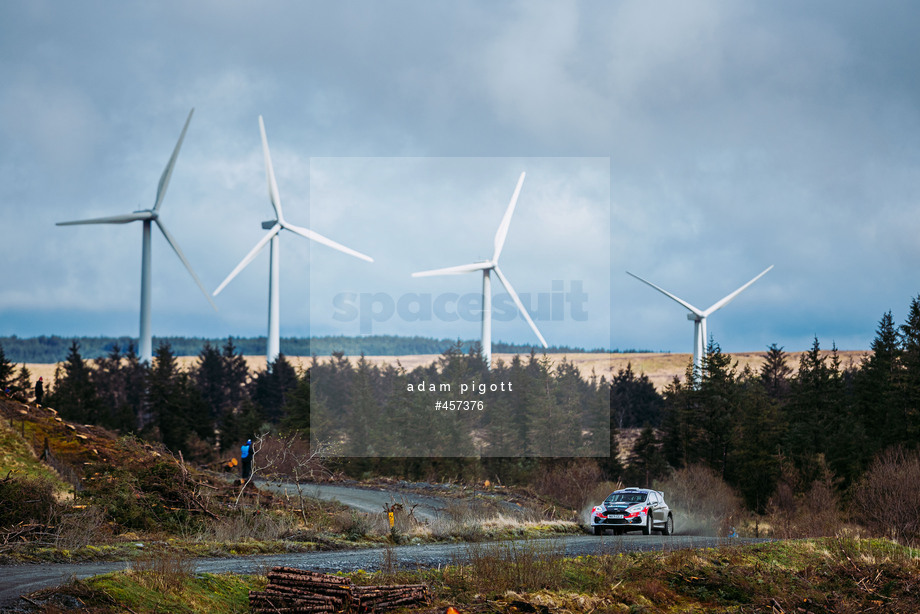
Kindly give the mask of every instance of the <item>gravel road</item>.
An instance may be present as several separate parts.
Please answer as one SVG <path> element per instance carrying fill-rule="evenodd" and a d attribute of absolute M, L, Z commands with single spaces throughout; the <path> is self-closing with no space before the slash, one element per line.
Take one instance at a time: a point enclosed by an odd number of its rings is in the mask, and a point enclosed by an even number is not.
<path fill-rule="evenodd" d="M 302 486 L 304 496 L 330 501 L 338 501 L 361 512 L 376 514 L 382 513 L 384 505 L 399 503 L 407 507 L 415 506 L 414 515 L 420 520 L 431 522 L 437 519 L 446 506 L 446 501 L 441 498 L 407 492 L 359 487 L 324 484 L 310 484 Z M 259 481 L 258 488 L 278 493 L 285 492 L 292 496 L 297 496 L 297 487 L 292 484 L 271 484 Z"/>
<path fill-rule="evenodd" d="M 510 548 L 533 547 L 568 556 L 604 554 L 632 551 L 663 550 L 710 547 L 727 544 L 742 544 L 768 541 L 748 539 L 727 539 L 693 536 L 646 536 L 629 534 L 625 536 L 564 536 L 522 541 L 491 542 L 476 544 L 456 543 L 397 546 L 389 549 L 389 555 L 396 565 L 406 568 L 437 567 L 464 558 L 470 548 L 485 548 L 496 544 Z M 365 570 L 372 571 L 380 569 L 388 555 L 386 547 L 356 550 L 195 560 L 195 568 L 198 573 L 261 573 L 274 566 L 284 565 L 326 572 Z M 58 564 L 8 566 L 0 567 L 0 612 L 11 611 L 20 595 L 62 584 L 75 577 L 80 578 L 126 569 L 128 562 L 110 563 Z"/>

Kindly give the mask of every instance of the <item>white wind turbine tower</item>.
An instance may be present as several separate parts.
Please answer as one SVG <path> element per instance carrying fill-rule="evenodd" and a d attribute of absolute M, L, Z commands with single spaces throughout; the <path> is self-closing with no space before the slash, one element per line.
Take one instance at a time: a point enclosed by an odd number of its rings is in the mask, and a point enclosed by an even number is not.
<path fill-rule="evenodd" d="M 249 264 L 270 241 L 269 295 L 268 333 L 266 357 L 269 364 L 278 358 L 280 351 L 280 246 L 279 233 L 284 229 L 337 250 L 372 263 L 372 258 L 329 239 L 309 229 L 291 224 L 283 216 L 280 196 L 274 173 L 262 115 L 259 120 L 269 195 L 275 214 L 275 219 L 263 222 L 261 228 L 269 230 L 266 234 L 243 259 L 213 293 L 215 297 L 224 289 L 231 280 Z"/>
<path fill-rule="evenodd" d="M 482 356 L 487 367 L 491 367 L 491 285 L 490 274 L 493 270 L 496 275 L 544 347 L 547 347 L 547 343 L 531 318 L 522 302 L 506 277 L 498 266 L 498 260 L 506 238 L 515 206 L 526 174 L 522 172 L 509 204 L 499 226 L 494 239 L 493 257 L 489 260 L 475 263 L 413 273 L 412 277 L 417 277 L 458 274 L 482 271 L 483 276 L 482 289 L 482 319 L 481 340 Z"/>
<path fill-rule="evenodd" d="M 702 357 L 704 353 L 707 335 L 706 319 L 710 315 L 730 302 L 742 292 L 773 268 L 772 265 L 751 280 L 733 292 L 721 299 L 705 310 L 701 310 L 658 286 L 627 271 L 628 274 L 657 290 L 688 309 L 687 319 L 694 322 L 694 343 L 693 362 L 695 371 L 699 373 L 702 366 Z"/>
<path fill-rule="evenodd" d="M 190 112 L 171 156 L 159 180 L 155 204 L 151 209 L 139 210 L 129 214 L 83 220 L 71 221 L 57 223 L 57 226 L 91 224 L 124 224 L 137 221 L 143 222 L 140 320 L 139 345 L 139 360 L 149 362 L 152 357 L 151 308 L 151 226 L 155 223 L 186 268 L 213 308 L 217 310 L 216 306 L 180 249 L 177 243 L 159 218 L 159 213 L 173 170 L 178 155 L 195 108 Z"/>

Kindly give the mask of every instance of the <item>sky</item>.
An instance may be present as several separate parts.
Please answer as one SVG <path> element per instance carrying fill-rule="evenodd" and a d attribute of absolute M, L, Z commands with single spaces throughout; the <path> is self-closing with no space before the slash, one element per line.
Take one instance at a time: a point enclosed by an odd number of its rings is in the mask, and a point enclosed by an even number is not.
<path fill-rule="evenodd" d="M 412 279 L 411 272 L 485 260 L 521 171 L 527 173 L 499 263 L 516 291 L 534 303 L 582 284 L 587 317 L 576 317 L 569 302 L 563 318 L 535 318 L 549 344 L 691 352 L 694 331 L 684 308 L 625 274 L 629 270 L 704 310 L 770 265 L 775 268 L 708 320 L 709 332 L 725 351 L 806 350 L 817 336 L 823 347 L 866 350 L 885 311 L 901 324 L 920 289 L 920 86 L 916 76 L 920 6 L 912 2 L 683 1 L 663 2 L 232 2 L 37 2 L 0 4 L 0 335 L 137 335 L 141 225 L 57 227 L 55 222 L 119 214 L 153 207 L 156 186 L 190 109 L 195 109 L 160 215 L 210 293 L 264 234 L 261 223 L 272 218 L 258 126 L 263 115 L 286 218 L 375 258 L 370 264 L 283 232 L 281 239 L 281 335 L 390 334 L 478 338 L 477 318 L 411 317 L 428 303 L 481 292 L 479 275 Z M 258 336 L 266 332 L 268 257 L 266 249 L 209 304 L 161 235 L 153 240 L 153 330 L 155 335 Z M 533 332 L 520 317 L 493 322 L 493 339 L 535 344 Z M 495 302 L 503 290 L 493 277 Z"/>

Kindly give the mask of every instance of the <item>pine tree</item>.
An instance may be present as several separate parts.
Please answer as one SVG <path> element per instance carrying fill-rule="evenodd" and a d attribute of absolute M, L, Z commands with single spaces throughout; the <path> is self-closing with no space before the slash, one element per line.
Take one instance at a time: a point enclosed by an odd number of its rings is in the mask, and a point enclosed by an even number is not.
<path fill-rule="evenodd" d="M 610 397 L 611 425 L 619 429 L 649 426 L 656 427 L 660 426 L 663 400 L 645 373 L 637 377 L 629 362 L 625 369 L 621 368 L 613 378 L 610 388 Z"/>
<path fill-rule="evenodd" d="M 779 456 L 779 448 L 784 430 L 779 401 L 766 391 L 767 384 L 762 377 L 755 381 L 753 377 L 742 379 L 739 406 L 740 410 L 734 434 L 728 473 L 725 480 L 741 493 L 748 508 L 763 514 L 775 490 L 781 471 L 781 460 Z"/>
<path fill-rule="evenodd" d="M 693 462 L 690 450 L 690 440 L 697 427 L 694 417 L 693 409 L 695 402 L 692 386 L 684 385 L 678 376 L 674 376 L 664 393 L 664 401 L 661 438 L 663 452 L 669 465 L 678 469 L 682 468 Z M 692 382 L 694 368 L 692 364 L 687 369 L 684 382 Z"/>
<path fill-rule="evenodd" d="M 573 424 L 572 417 L 571 395 L 568 391 L 558 396 L 557 383 L 552 372 L 552 364 L 549 358 L 545 356 L 538 360 L 536 369 L 528 370 L 535 378 L 534 382 L 536 391 L 529 408 L 531 425 L 529 449 L 534 456 L 552 457 L 573 456 L 579 446 L 579 427 L 577 422 Z"/>
<path fill-rule="evenodd" d="M 62 417 L 75 422 L 95 424 L 98 420 L 102 409 L 102 405 L 97 395 L 95 386 L 91 378 L 91 371 L 83 360 L 79 350 L 79 345 L 75 339 L 71 345 L 68 356 L 63 365 L 63 373 L 55 376 L 55 384 L 52 392 L 47 395 L 47 404 L 58 410 Z"/>
<path fill-rule="evenodd" d="M 788 428 L 783 447 L 783 454 L 791 460 L 801 475 L 803 484 L 810 484 L 821 477 L 818 473 L 819 459 L 825 459 L 835 473 L 842 476 L 851 472 L 846 466 L 854 462 L 862 436 L 859 422 L 852 414 L 835 347 L 830 362 L 821 354 L 819 342 L 816 337 L 812 348 L 801 356 L 798 373 L 792 382 L 790 400 L 786 408 Z"/>
<path fill-rule="evenodd" d="M 920 437 L 920 295 L 911 301 L 907 318 L 905 324 L 900 327 L 900 342 L 902 354 L 903 373 L 899 388 L 900 411 L 905 425 L 903 440 L 915 446 Z"/>
<path fill-rule="evenodd" d="M 259 409 L 262 418 L 271 424 L 279 424 L 283 417 L 283 408 L 286 404 L 289 393 L 296 389 L 298 382 L 296 371 L 283 354 L 279 354 L 275 361 L 267 365 L 266 370 L 257 374 L 251 385 L 250 396 L 253 402 Z"/>
<path fill-rule="evenodd" d="M 787 356 L 782 347 L 778 347 L 775 343 L 769 346 L 767 352 L 764 356 L 764 362 L 760 370 L 760 377 L 766 394 L 774 400 L 784 400 L 788 395 L 790 387 L 790 377 L 792 370 L 787 363 Z"/>
<path fill-rule="evenodd" d="M 703 356 L 701 374 L 697 388 L 692 393 L 696 398 L 694 405 L 699 428 L 695 440 L 690 442 L 695 461 L 703 461 L 724 479 L 727 472 L 727 463 L 731 451 L 732 438 L 739 411 L 738 388 L 735 381 L 735 372 L 729 355 L 722 353 L 719 345 L 710 339 L 706 352 Z"/>
<path fill-rule="evenodd" d="M 885 313 L 880 321 L 871 348 L 872 354 L 864 360 L 856 377 L 855 385 L 859 419 L 866 433 L 870 449 L 866 451 L 866 462 L 879 451 L 902 440 L 906 426 L 897 396 L 900 377 L 900 353 L 898 333 L 890 311 Z"/>
<path fill-rule="evenodd" d="M 392 433 L 387 433 L 385 428 L 380 428 L 379 421 L 381 410 L 376 392 L 373 369 L 362 354 L 357 363 L 348 402 L 347 413 L 349 421 L 347 452 L 349 456 L 377 456 L 385 453 L 389 446 L 389 439 Z"/>
<path fill-rule="evenodd" d="M 289 393 L 283 411 L 284 417 L 282 421 L 283 428 L 292 430 L 307 437 L 311 437 L 311 387 L 310 383 L 311 377 L 311 372 L 308 368 L 298 379 L 298 383 L 295 389 Z"/>
<path fill-rule="evenodd" d="M 11 391 L 14 397 L 23 402 L 27 402 L 31 392 L 32 386 L 31 379 L 31 375 L 25 364 L 22 364 L 19 373 L 16 377 L 11 386 Z"/>
<path fill-rule="evenodd" d="M 132 343 L 129 343 L 122 359 L 121 373 L 125 388 L 125 408 L 119 412 L 124 415 L 124 421 L 133 425 L 126 430 L 142 430 L 150 417 L 149 404 L 147 400 L 147 392 L 150 368 L 146 362 L 141 362 Z"/>
<path fill-rule="evenodd" d="M 658 439 L 653 428 L 647 426 L 641 432 L 634 444 L 628 460 L 627 466 L 624 472 L 624 480 L 629 485 L 635 485 L 650 488 L 655 481 L 666 476 L 670 468 L 667 463 L 661 448 L 661 443 Z"/>
<path fill-rule="evenodd" d="M 95 368 L 92 373 L 92 379 L 103 407 L 100 417 L 100 424 L 109 428 L 125 432 L 130 431 L 136 428 L 136 418 L 138 407 L 130 405 L 129 400 L 131 394 L 128 379 L 129 372 L 123 364 L 123 358 L 117 344 L 112 347 L 108 356 L 95 359 Z"/>
<path fill-rule="evenodd" d="M 169 344 L 163 341 L 156 349 L 153 364 L 150 371 L 148 400 L 154 419 L 153 426 L 159 434 L 159 438 L 167 448 L 175 452 L 182 451 L 187 458 L 201 455 L 205 453 L 201 446 L 204 440 L 213 438 L 213 428 L 207 417 L 207 409 L 192 384 L 188 374 L 180 369 Z"/>
<path fill-rule="evenodd" d="M 510 457 L 521 453 L 523 449 L 523 439 L 518 428 L 516 410 L 518 394 L 491 395 L 488 399 L 480 399 L 484 404 L 483 415 L 480 423 L 482 427 L 482 436 L 486 443 L 483 455 L 491 457 Z M 522 377 L 523 373 L 519 357 L 515 356 L 509 364 L 500 363 L 494 367 L 490 376 L 497 381 L 508 381 L 519 387 L 523 385 Z"/>
<path fill-rule="evenodd" d="M 4 391 L 11 386 L 13 378 L 14 369 L 13 365 L 6 357 L 1 343 L 0 346 L 0 391 Z"/>
<path fill-rule="evenodd" d="M 246 387 L 249 375 L 249 370 L 242 355 L 238 354 L 231 337 L 221 350 L 207 342 L 199 353 L 197 362 L 191 372 L 191 378 L 206 408 L 206 414 L 215 431 L 220 437 L 220 449 L 223 450 L 235 445 L 240 438 L 247 439 L 247 433 L 239 431 L 240 421 L 236 418 L 243 410 L 243 405 L 247 398 Z"/>
<path fill-rule="evenodd" d="M 621 469 L 618 457 L 618 430 L 615 426 L 610 407 L 610 393 L 611 387 L 605 376 L 597 376 L 593 371 L 591 376 L 588 380 L 588 385 L 584 392 L 583 408 L 583 427 L 587 434 L 584 443 L 586 456 L 599 456 L 598 465 L 606 475 L 619 475 Z"/>

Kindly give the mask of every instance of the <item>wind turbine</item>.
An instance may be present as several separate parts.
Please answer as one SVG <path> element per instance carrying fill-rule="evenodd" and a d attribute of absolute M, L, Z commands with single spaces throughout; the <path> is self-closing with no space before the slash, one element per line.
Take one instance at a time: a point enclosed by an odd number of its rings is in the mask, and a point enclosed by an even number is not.
<path fill-rule="evenodd" d="M 288 230 L 308 239 L 369 262 L 373 262 L 372 258 L 338 243 L 309 229 L 291 224 L 283 217 L 281 200 L 274 173 L 263 119 L 260 114 L 259 121 L 269 195 L 275 214 L 275 219 L 263 222 L 261 227 L 269 231 L 265 235 L 243 259 L 213 293 L 216 297 L 227 285 L 231 280 L 249 264 L 270 241 L 268 334 L 266 357 L 269 364 L 276 360 L 280 352 L 280 246 L 279 233 L 283 230 Z"/>
<path fill-rule="evenodd" d="M 151 209 L 138 210 L 129 214 L 83 220 L 70 221 L 57 223 L 58 226 L 91 224 L 123 224 L 139 221 L 143 223 L 142 246 L 141 295 L 139 345 L 139 360 L 149 362 L 152 356 L 151 308 L 151 226 L 155 223 L 186 268 L 213 308 L 217 310 L 216 306 L 174 239 L 159 218 L 159 213 L 173 170 L 178 155 L 194 111 L 194 107 L 190 112 L 171 156 L 159 180 L 155 203 Z"/>
<path fill-rule="evenodd" d="M 702 358 L 705 348 L 707 333 L 706 319 L 710 315 L 730 302 L 742 292 L 773 268 L 772 264 L 751 280 L 733 292 L 721 299 L 705 310 L 701 310 L 658 286 L 627 271 L 629 275 L 650 286 L 688 309 L 687 319 L 694 322 L 694 348 L 693 361 L 695 372 L 700 372 L 702 365 Z"/>
<path fill-rule="evenodd" d="M 412 277 L 419 277 L 458 274 L 482 271 L 483 278 L 482 285 L 482 318 L 481 341 L 482 355 L 487 367 L 491 367 L 491 283 L 490 274 L 493 270 L 496 275 L 544 347 L 547 347 L 547 343 L 535 324 L 515 291 L 498 266 L 498 260 L 504 245 L 512 217 L 526 173 L 522 172 L 509 204 L 502 219 L 494 239 L 494 247 L 492 259 L 475 263 L 413 273 Z"/>

